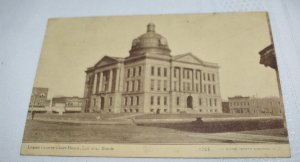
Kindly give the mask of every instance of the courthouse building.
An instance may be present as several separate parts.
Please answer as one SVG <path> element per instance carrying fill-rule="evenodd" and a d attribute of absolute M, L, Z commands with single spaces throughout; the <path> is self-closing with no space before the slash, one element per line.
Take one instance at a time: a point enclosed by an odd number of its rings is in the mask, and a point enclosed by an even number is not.
<path fill-rule="evenodd" d="M 85 102 L 82 111 L 87 112 L 120 113 L 217 113 L 221 113 L 222 111 L 219 81 L 219 67 L 216 63 L 206 62 L 198 58 L 191 53 L 176 55 L 171 55 L 171 51 L 168 45 L 166 38 L 155 32 L 155 25 L 151 23 L 147 25 L 147 32 L 138 37 L 132 41 L 132 46 L 129 52 L 129 56 L 124 58 L 117 57 L 105 56 L 97 63 L 86 70 L 86 78 L 84 96 Z"/>

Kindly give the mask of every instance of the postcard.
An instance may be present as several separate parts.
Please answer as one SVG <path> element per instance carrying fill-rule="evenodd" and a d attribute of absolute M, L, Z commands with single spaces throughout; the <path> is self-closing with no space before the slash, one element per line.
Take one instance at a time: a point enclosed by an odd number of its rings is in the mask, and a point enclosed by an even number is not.
<path fill-rule="evenodd" d="M 225 157 L 290 157 L 290 151 L 279 74 L 269 18 L 267 12 L 249 12 L 245 13 L 172 14 L 164 15 L 120 16 L 65 18 L 50 18 L 48 22 L 36 76 L 29 106 L 24 106 L 28 112 L 21 150 L 21 155 L 86 156 L 122 157 L 218 158 Z"/>

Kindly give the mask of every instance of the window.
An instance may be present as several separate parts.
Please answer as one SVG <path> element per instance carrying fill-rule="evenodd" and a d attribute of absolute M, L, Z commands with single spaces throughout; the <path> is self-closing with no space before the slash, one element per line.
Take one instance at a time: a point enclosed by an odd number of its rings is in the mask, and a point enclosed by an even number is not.
<path fill-rule="evenodd" d="M 209 106 L 212 106 L 212 99 L 210 97 L 209 102 Z"/>
<path fill-rule="evenodd" d="M 139 66 L 139 71 L 138 72 L 139 76 L 141 76 L 142 68 L 143 67 Z"/>
<path fill-rule="evenodd" d="M 154 73 L 154 66 L 152 66 L 151 69 L 151 74 L 153 77 Z"/>
<path fill-rule="evenodd" d="M 94 97 L 93 104 L 95 108 L 96 105 L 96 99 Z"/>
<path fill-rule="evenodd" d="M 203 73 L 203 80 L 206 80 L 205 73 Z"/>
<path fill-rule="evenodd" d="M 196 82 L 196 92 L 200 91 L 199 90 L 198 84 Z"/>
<path fill-rule="evenodd" d="M 133 79 L 132 84 L 132 88 L 131 86 L 133 92 L 135 89 L 135 81 Z"/>
<path fill-rule="evenodd" d="M 127 81 L 126 84 L 126 90 L 128 93 L 129 89 L 129 81 Z"/>
<path fill-rule="evenodd" d="M 104 85 L 105 91 L 108 91 L 108 83 L 107 81 Z"/>
<path fill-rule="evenodd" d="M 157 105 L 160 105 L 160 96 L 158 96 L 157 99 Z"/>
<path fill-rule="evenodd" d="M 167 68 L 164 68 L 164 77 L 167 77 Z"/>
<path fill-rule="evenodd" d="M 141 82 L 142 81 L 138 80 L 138 91 L 142 90 L 141 89 Z"/>
<path fill-rule="evenodd" d="M 164 109 L 164 112 L 167 112 L 167 109 Z"/>
<path fill-rule="evenodd" d="M 109 105 L 112 106 L 112 97 L 110 97 L 109 100 Z"/>
<path fill-rule="evenodd" d="M 198 78 L 198 71 L 196 71 L 195 75 L 196 81 Z"/>
<path fill-rule="evenodd" d="M 177 83 L 178 82 L 174 81 L 174 91 L 177 91 Z"/>
<path fill-rule="evenodd" d="M 176 72 L 177 72 L 176 68 L 174 68 L 174 78 L 176 78 Z"/>
<path fill-rule="evenodd" d="M 139 96 L 136 96 L 136 105 L 139 105 Z"/>
<path fill-rule="evenodd" d="M 181 104 L 180 103 L 180 97 L 177 97 L 177 105 Z"/>
<path fill-rule="evenodd" d="M 217 99 L 214 99 L 214 105 L 217 106 Z"/>
<path fill-rule="evenodd" d="M 206 93 L 206 86 L 205 83 L 203 89 L 204 87 L 204 93 Z"/>
<path fill-rule="evenodd" d="M 183 83 L 183 91 L 185 91 L 185 90 L 186 85 L 184 81 Z"/>
<path fill-rule="evenodd" d="M 136 109 L 136 112 L 139 112 L 139 109 Z"/>
<path fill-rule="evenodd" d="M 190 77 L 190 71 L 188 70 L 186 70 L 187 74 L 187 79 L 191 78 Z"/>
<path fill-rule="evenodd" d="M 190 83 L 187 83 L 187 90 L 190 91 Z"/>
<path fill-rule="evenodd" d="M 211 94 L 211 87 L 212 86 L 208 85 L 208 94 Z"/>
<path fill-rule="evenodd" d="M 157 80 L 157 90 L 160 91 L 161 84 L 161 80 Z"/>
<path fill-rule="evenodd" d="M 184 68 L 183 73 L 183 78 L 185 78 L 185 72 L 186 70 Z"/>
<path fill-rule="evenodd" d="M 202 100 L 203 99 L 199 98 L 199 103 L 200 107 L 202 104 Z"/>
<path fill-rule="evenodd" d="M 127 97 L 125 97 L 125 106 L 127 106 Z"/>
<path fill-rule="evenodd" d="M 164 80 L 164 91 L 167 91 L 167 80 Z"/>
<path fill-rule="evenodd" d="M 159 66 L 158 69 L 157 75 L 160 76 L 161 76 L 161 70 Z"/>
<path fill-rule="evenodd" d="M 214 86 L 213 84 L 213 94 L 216 94 L 215 84 Z"/>
<path fill-rule="evenodd" d="M 215 76 L 216 75 L 212 74 L 212 81 L 215 81 Z"/>
<path fill-rule="evenodd" d="M 151 89 L 153 92 L 154 88 L 154 79 L 151 79 Z"/>
<path fill-rule="evenodd" d="M 151 96 L 151 100 L 149 101 L 151 101 L 151 105 L 155 104 L 154 103 L 154 96 Z"/>
<path fill-rule="evenodd" d="M 135 78 L 136 72 L 136 68 L 133 68 L 133 75 Z"/>
<path fill-rule="evenodd" d="M 167 97 L 164 97 L 164 105 L 167 105 Z"/>
<path fill-rule="evenodd" d="M 131 98 L 131 104 L 129 105 L 133 105 L 133 96 L 129 97 Z"/>
<path fill-rule="evenodd" d="M 127 72 L 127 78 L 131 77 L 130 76 L 130 69 L 128 69 Z"/>
<path fill-rule="evenodd" d="M 207 77 L 208 81 L 210 81 L 210 74 L 208 72 Z"/>

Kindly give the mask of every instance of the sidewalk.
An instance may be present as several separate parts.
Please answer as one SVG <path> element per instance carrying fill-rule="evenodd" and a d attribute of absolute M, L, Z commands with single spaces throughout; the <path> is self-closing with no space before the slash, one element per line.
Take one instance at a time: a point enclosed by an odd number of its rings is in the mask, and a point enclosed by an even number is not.
<path fill-rule="evenodd" d="M 66 123 L 81 124 L 89 124 L 106 125 L 129 125 L 134 124 L 132 120 L 128 119 L 118 120 L 82 120 L 71 118 L 64 118 L 66 119 L 58 118 L 48 118 L 40 117 L 36 117 L 32 120 L 39 121 L 56 122 Z M 32 119 L 27 119 L 30 120 Z"/>

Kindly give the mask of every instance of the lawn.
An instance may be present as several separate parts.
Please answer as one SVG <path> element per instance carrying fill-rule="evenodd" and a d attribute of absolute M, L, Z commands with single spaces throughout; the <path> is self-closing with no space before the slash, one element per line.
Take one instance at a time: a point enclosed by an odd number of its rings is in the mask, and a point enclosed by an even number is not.
<path fill-rule="evenodd" d="M 232 131 L 231 134 L 235 134 L 226 137 L 222 135 L 222 132 L 205 132 L 206 127 L 195 126 L 194 123 L 158 125 L 100 125 L 76 124 L 53 122 L 47 122 L 32 120 L 27 120 L 23 140 L 25 142 L 69 142 L 92 143 L 147 143 L 151 144 L 156 143 L 184 143 L 195 144 L 197 143 L 201 144 L 206 143 L 240 143 L 249 142 L 244 136 L 246 134 L 250 136 L 257 135 L 257 134 L 262 135 L 281 136 L 281 131 L 269 131 L 271 130 L 263 131 L 250 131 L 236 132 Z M 257 139 L 253 137 L 250 142 L 257 143 L 264 142 L 268 142 L 273 141 L 266 139 Z M 276 140 L 272 140 L 276 142 L 287 142 L 286 138 L 283 139 Z M 266 133 L 271 132 L 273 133 Z"/>

